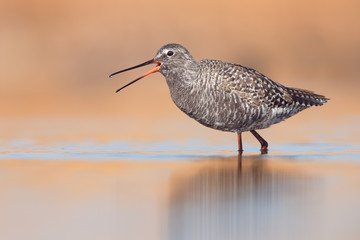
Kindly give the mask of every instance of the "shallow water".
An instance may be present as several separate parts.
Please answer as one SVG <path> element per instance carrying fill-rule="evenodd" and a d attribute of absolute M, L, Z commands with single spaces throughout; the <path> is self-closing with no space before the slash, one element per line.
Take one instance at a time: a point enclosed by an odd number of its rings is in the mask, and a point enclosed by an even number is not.
<path fill-rule="evenodd" d="M 87 142 L 47 144 L 28 141 L 2 142 L 0 152 L 0 239 L 7 239 L 266 239 L 359 239 L 360 233 L 358 226 L 360 219 L 360 149 L 357 144 L 272 144 L 269 155 L 259 155 L 257 147 L 247 147 L 247 152 L 241 157 L 227 146 L 213 145 L 194 140 L 187 142 L 161 142 L 148 144 L 131 142 Z"/>

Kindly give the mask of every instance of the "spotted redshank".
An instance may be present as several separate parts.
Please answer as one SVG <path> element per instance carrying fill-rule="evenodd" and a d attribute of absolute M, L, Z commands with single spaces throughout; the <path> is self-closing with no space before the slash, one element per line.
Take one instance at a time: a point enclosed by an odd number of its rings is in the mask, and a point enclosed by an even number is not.
<path fill-rule="evenodd" d="M 320 106 L 328 100 L 325 96 L 316 94 L 311 91 L 286 87 L 274 81 L 253 69 L 239 65 L 216 60 L 202 60 L 198 62 L 194 59 L 187 49 L 178 44 L 167 44 L 159 49 L 154 58 L 141 64 L 114 73 L 110 76 L 150 64 L 156 64 L 155 68 L 117 90 L 116 93 L 146 76 L 159 71 L 166 79 L 173 102 L 186 114 L 200 123 L 210 128 L 238 133 L 238 152 L 243 153 L 241 133 L 249 130 L 261 144 L 261 153 L 268 153 L 268 144 L 255 130 L 263 129 L 282 121 L 311 106 Z"/>

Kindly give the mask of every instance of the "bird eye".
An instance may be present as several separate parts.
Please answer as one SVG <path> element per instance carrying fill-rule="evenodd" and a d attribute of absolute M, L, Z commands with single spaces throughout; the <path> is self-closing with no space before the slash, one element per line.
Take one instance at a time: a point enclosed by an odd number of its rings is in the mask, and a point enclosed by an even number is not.
<path fill-rule="evenodd" d="M 168 51 L 167 54 L 169 56 L 171 56 L 175 53 L 172 51 Z"/>

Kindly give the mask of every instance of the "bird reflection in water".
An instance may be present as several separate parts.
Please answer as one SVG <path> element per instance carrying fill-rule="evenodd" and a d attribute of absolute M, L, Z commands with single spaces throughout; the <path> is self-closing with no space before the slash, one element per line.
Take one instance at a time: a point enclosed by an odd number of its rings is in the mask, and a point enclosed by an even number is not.
<path fill-rule="evenodd" d="M 185 172 L 174 175 L 171 186 L 172 190 L 170 199 L 169 222 L 169 239 L 240 239 L 250 239 L 279 237 L 279 231 L 285 238 L 286 232 L 275 229 L 281 229 L 284 225 L 293 230 L 304 224 L 305 218 L 304 211 L 308 211 L 303 196 L 311 189 L 310 184 L 311 178 L 294 168 L 288 169 L 275 161 L 268 161 L 265 155 L 251 156 L 243 156 L 239 155 L 235 157 L 223 158 L 212 158 L 207 161 L 198 169 L 191 173 Z"/>

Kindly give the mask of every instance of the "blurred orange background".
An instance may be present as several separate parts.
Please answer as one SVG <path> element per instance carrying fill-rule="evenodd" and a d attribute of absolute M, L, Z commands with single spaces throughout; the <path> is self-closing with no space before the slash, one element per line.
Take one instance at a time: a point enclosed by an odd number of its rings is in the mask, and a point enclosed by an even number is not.
<path fill-rule="evenodd" d="M 308 89 L 327 96 L 332 100 L 322 107 L 309 109 L 290 119 L 261 132 L 264 138 L 272 142 L 303 142 L 316 141 L 359 142 L 360 98 L 358 93 L 360 74 L 360 2 L 355 0 L 335 1 L 316 0 L 312 1 L 188 1 L 115 1 L 111 0 L 95 1 L 44 0 L 16 1 L 2 0 L 0 7 L 0 64 L 1 68 L 0 109 L 0 128 L 2 140 L 29 139 L 49 141 L 81 139 L 94 139 L 103 141 L 118 140 L 154 140 L 199 138 L 211 141 L 227 141 L 235 146 L 235 135 L 228 135 L 203 127 L 185 115 L 172 103 L 164 77 L 159 74 L 153 74 L 116 95 L 115 90 L 144 73 L 147 68 L 135 70 L 109 79 L 108 75 L 118 70 L 141 63 L 152 58 L 160 47 L 166 43 L 175 42 L 184 45 L 197 60 L 208 58 L 237 63 L 254 68 L 271 78 L 287 86 Z M 249 142 L 257 144 L 255 139 L 249 136 Z"/>

